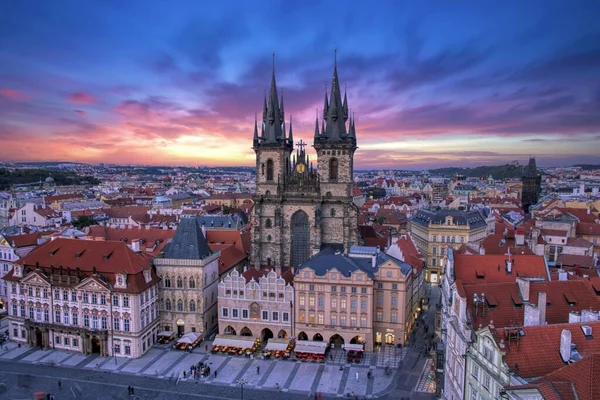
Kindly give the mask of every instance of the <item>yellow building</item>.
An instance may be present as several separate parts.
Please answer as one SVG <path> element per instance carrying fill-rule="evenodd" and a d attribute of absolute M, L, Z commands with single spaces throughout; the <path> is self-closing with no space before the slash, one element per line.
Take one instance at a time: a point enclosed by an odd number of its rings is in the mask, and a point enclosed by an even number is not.
<path fill-rule="evenodd" d="M 444 253 L 444 246 L 449 243 L 455 250 L 463 244 L 470 244 L 477 248 L 479 244 L 494 228 L 494 218 L 489 216 L 482 210 L 463 211 L 457 210 L 440 210 L 436 211 L 421 209 L 410 219 L 408 225 L 413 241 L 422 254 L 426 254 L 426 268 L 425 281 L 438 284 L 442 268 L 441 263 Z"/>

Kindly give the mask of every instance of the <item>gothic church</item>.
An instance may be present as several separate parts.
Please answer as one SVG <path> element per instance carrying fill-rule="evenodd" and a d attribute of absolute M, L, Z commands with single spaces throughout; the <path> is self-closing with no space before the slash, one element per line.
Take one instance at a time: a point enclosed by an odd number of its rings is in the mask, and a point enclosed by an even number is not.
<path fill-rule="evenodd" d="M 342 101 L 336 63 L 334 63 L 333 80 L 329 97 L 325 94 L 321 125 L 317 114 L 313 146 L 317 152 L 316 169 L 305 150 L 306 144 L 302 142 L 294 143 L 291 115 L 289 122 L 289 132 L 286 128 L 283 95 L 279 101 L 274 68 L 272 74 L 269 96 L 264 101 L 261 124 L 255 119 L 253 145 L 256 155 L 256 188 L 254 213 L 252 217 L 252 250 L 251 263 L 256 266 L 269 265 L 277 268 L 291 266 L 296 267 L 325 247 L 333 247 L 345 252 L 358 243 L 358 208 L 352 203 L 353 177 L 353 157 L 357 148 L 355 126 L 349 112 L 347 97 L 345 93 Z"/>

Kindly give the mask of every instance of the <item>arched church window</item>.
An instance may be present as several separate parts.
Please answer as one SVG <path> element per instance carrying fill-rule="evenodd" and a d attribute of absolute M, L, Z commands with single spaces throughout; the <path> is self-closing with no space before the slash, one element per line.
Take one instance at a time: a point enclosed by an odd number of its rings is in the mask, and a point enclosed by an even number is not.
<path fill-rule="evenodd" d="M 167 276 L 164 281 L 164 284 L 165 288 L 170 288 L 171 286 L 171 281 L 169 276 Z"/>
<path fill-rule="evenodd" d="M 330 198 L 332 197 L 332 193 L 329 191 L 327 192 L 326 193 L 326 198 Z"/>
<path fill-rule="evenodd" d="M 329 163 L 329 179 L 332 180 L 337 180 L 338 178 L 338 161 L 336 158 L 332 158 Z"/>
<path fill-rule="evenodd" d="M 336 209 L 332 208 L 330 210 L 330 215 L 331 217 L 335 217 L 336 213 L 335 214 L 335 210 Z"/>
<path fill-rule="evenodd" d="M 274 177 L 274 167 L 273 160 L 269 159 L 268 161 L 267 159 L 267 181 L 273 181 Z"/>
<path fill-rule="evenodd" d="M 189 306 L 190 312 L 194 312 L 196 311 L 196 307 L 195 302 L 194 300 L 191 300 Z"/>
<path fill-rule="evenodd" d="M 269 242 L 272 240 L 272 236 L 270 235 L 269 236 L 268 234 L 267 239 Z"/>
<path fill-rule="evenodd" d="M 170 311 L 171 309 L 171 303 L 170 299 L 166 299 L 165 304 L 165 309 L 166 311 Z"/>
<path fill-rule="evenodd" d="M 265 227 L 267 228 L 271 228 L 272 226 L 272 222 L 270 218 L 267 218 L 265 222 Z"/>
<path fill-rule="evenodd" d="M 181 299 L 177 301 L 177 311 L 182 312 L 183 310 L 183 302 Z"/>
<path fill-rule="evenodd" d="M 195 282 L 194 278 L 189 278 L 189 287 L 190 289 L 194 289 L 195 287 Z"/>
<path fill-rule="evenodd" d="M 177 277 L 177 288 L 183 288 L 183 281 L 181 277 Z"/>
<path fill-rule="evenodd" d="M 265 192 L 265 196 L 270 196 L 271 194 L 270 190 L 268 190 Z"/>
<path fill-rule="evenodd" d="M 261 165 L 261 173 L 263 177 L 265 174 L 265 165 L 263 162 Z"/>

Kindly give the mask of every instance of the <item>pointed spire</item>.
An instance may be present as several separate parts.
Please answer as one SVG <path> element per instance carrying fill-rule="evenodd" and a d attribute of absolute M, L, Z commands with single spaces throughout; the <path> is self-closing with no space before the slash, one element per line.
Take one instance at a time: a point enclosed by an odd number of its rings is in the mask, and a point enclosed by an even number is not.
<path fill-rule="evenodd" d="M 290 120 L 289 137 L 288 135 L 290 143 L 293 145 L 294 140 L 293 137 L 292 117 L 292 115 L 290 115 L 290 116 Z"/>
<path fill-rule="evenodd" d="M 253 137 L 255 145 L 256 144 L 258 144 L 258 135 L 257 118 L 257 113 L 255 113 L 255 118 L 254 133 L 254 137 Z"/>
<path fill-rule="evenodd" d="M 266 117 L 264 118 L 265 132 L 265 138 L 264 143 L 276 143 L 280 140 L 285 137 L 285 133 L 282 131 L 283 121 L 283 113 L 279 105 L 275 73 L 275 54 L 273 54 L 273 64 L 271 84 L 269 92 L 269 98 L 265 102 Z"/>
<path fill-rule="evenodd" d="M 327 84 L 325 84 L 325 95 L 323 111 L 323 118 L 326 119 L 329 111 L 329 105 L 327 91 Z"/>
<path fill-rule="evenodd" d="M 326 135 L 329 140 L 335 141 L 340 140 L 347 135 L 346 123 L 347 117 L 347 96 L 344 96 L 344 102 L 342 98 L 337 70 L 337 49 L 335 49 L 334 62 L 334 67 L 331 91 L 330 92 L 328 108 L 327 112 L 324 111 L 324 116 L 327 120 L 327 126 Z"/>
<path fill-rule="evenodd" d="M 348 120 L 349 115 L 348 114 L 348 106 L 347 95 L 346 86 L 345 84 L 345 89 L 343 103 L 342 107 L 343 111 L 343 115 L 344 121 Z"/>
<path fill-rule="evenodd" d="M 317 108 L 316 113 L 315 127 L 315 131 L 314 133 L 315 137 L 317 137 L 319 136 L 319 132 L 318 115 L 318 110 Z"/>
<path fill-rule="evenodd" d="M 286 125 L 285 120 L 283 120 L 282 127 L 282 136 L 284 142 L 286 139 Z"/>
<path fill-rule="evenodd" d="M 326 135 L 325 123 L 325 119 L 323 119 L 322 122 L 321 135 Z"/>

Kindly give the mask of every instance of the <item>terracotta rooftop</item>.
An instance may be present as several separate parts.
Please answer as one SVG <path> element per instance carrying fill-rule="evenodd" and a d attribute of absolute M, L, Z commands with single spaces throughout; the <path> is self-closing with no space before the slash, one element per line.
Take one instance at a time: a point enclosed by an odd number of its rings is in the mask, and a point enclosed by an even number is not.
<path fill-rule="evenodd" d="M 582 248 L 589 248 L 593 246 L 594 245 L 590 242 L 580 237 L 576 237 L 578 238 L 571 238 L 567 240 L 567 242 L 566 246 Z"/>
<path fill-rule="evenodd" d="M 559 351 L 562 329 L 568 329 L 571 333 L 571 340 L 580 354 L 584 359 L 600 352 L 600 321 L 581 323 L 546 325 L 522 327 L 524 335 L 519 337 L 518 344 L 514 341 L 507 342 L 504 329 L 498 328 L 494 329 L 494 335 L 498 341 L 505 339 L 505 359 L 508 366 L 513 371 L 518 363 L 518 375 L 526 379 L 539 378 L 561 369 L 567 365 L 562 359 Z M 587 339 L 580 326 L 587 325 L 592 328 L 592 337 Z M 584 360 L 580 360 L 571 365 L 576 365 Z M 592 396 L 588 399 L 598 399 Z"/>
<path fill-rule="evenodd" d="M 19 235 L 9 236 L 5 236 L 5 238 L 11 246 L 19 248 L 21 247 L 36 246 L 40 237 L 42 237 L 42 232 L 36 232 L 34 233 L 25 234 Z"/>
<path fill-rule="evenodd" d="M 232 244 L 223 244 L 209 243 L 209 247 L 213 252 L 220 251 L 220 255 L 218 263 L 219 269 L 219 275 L 223 275 L 236 265 L 246 259 L 247 259 L 247 255 L 241 251 Z"/>
<path fill-rule="evenodd" d="M 153 207 L 145 206 L 115 206 L 117 207 L 112 207 L 106 211 L 110 218 L 125 218 L 147 214 L 147 212 Z"/>
<path fill-rule="evenodd" d="M 554 229 L 541 229 L 541 233 L 542 235 L 551 236 L 562 236 L 566 237 L 568 235 L 568 231 L 564 230 Z"/>
<path fill-rule="evenodd" d="M 151 255 L 158 255 L 162 251 L 164 247 L 173 237 L 176 231 L 167 229 L 122 229 L 99 226 L 91 226 L 87 237 L 96 238 L 102 238 L 109 241 L 121 241 L 130 245 L 132 241 L 136 239 L 140 240 L 140 249 Z"/>
<path fill-rule="evenodd" d="M 252 278 L 257 282 L 259 281 L 260 277 L 265 276 L 274 268 L 270 266 L 263 266 L 258 269 L 253 267 L 249 268 L 241 274 L 246 280 L 248 283 Z M 281 277 L 288 283 L 293 283 L 293 274 L 291 268 L 282 268 L 282 272 Z"/>
<path fill-rule="evenodd" d="M 484 249 L 486 254 L 490 254 L 503 255 L 508 253 L 509 248 L 512 254 L 517 254 L 536 255 L 526 246 L 517 246 L 513 234 L 512 237 L 501 234 L 493 234 L 488 236 L 482 241 L 481 245 Z"/>
<path fill-rule="evenodd" d="M 43 202 L 47 204 L 52 203 L 56 201 L 62 201 L 76 199 L 81 199 L 85 197 L 80 193 L 67 193 L 69 194 L 64 194 L 52 195 L 43 197 Z"/>
<path fill-rule="evenodd" d="M 464 284 L 485 283 L 515 282 L 517 277 L 539 277 L 545 280 L 549 280 L 549 272 L 544 261 L 544 257 L 533 255 L 514 255 L 510 256 L 512 262 L 512 273 L 507 273 L 507 264 L 509 256 L 505 255 L 473 255 L 455 254 L 454 259 L 455 279 L 460 279 Z M 483 272 L 483 276 L 477 274 Z"/>
<path fill-rule="evenodd" d="M 588 269 L 594 268 L 594 259 L 590 254 L 589 256 L 568 254 L 563 253 L 558 256 L 558 263 L 563 266 L 574 266 L 578 265 L 583 268 Z"/>
<path fill-rule="evenodd" d="M 579 235 L 583 235 L 600 236 L 600 224 L 594 223 L 578 223 L 576 227 L 576 234 Z"/>

